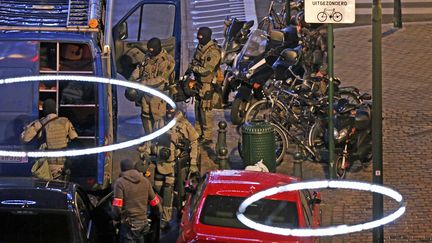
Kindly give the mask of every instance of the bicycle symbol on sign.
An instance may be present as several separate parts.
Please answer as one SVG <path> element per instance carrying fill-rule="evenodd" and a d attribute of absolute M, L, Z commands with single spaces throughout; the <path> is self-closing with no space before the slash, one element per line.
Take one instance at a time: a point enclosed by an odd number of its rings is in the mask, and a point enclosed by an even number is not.
<path fill-rule="evenodd" d="M 329 9 L 325 8 L 323 11 L 318 13 L 317 18 L 320 22 L 322 22 L 326 21 L 328 17 L 334 21 L 336 22 L 340 22 L 341 21 L 343 17 L 342 13 L 335 11 L 335 9 Z"/>

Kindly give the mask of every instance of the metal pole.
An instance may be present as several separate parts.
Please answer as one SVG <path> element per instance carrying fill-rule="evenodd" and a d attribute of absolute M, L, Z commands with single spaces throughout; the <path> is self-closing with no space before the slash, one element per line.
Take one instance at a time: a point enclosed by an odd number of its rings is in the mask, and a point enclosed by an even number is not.
<path fill-rule="evenodd" d="M 228 159 L 229 159 L 227 146 L 226 137 L 227 127 L 227 123 L 224 121 L 220 121 L 218 124 L 219 129 L 218 130 L 218 134 L 216 148 L 217 158 L 218 156 L 219 169 L 230 169 L 229 163 Z"/>
<path fill-rule="evenodd" d="M 402 28 L 402 15 L 401 4 L 401 0 L 394 0 L 394 13 L 393 17 L 394 27 L 397 28 Z"/>
<path fill-rule="evenodd" d="M 302 169 L 302 161 L 303 157 L 301 153 L 297 151 L 296 153 L 295 151 L 293 158 L 294 156 L 293 171 L 293 175 L 302 179 L 303 178 Z"/>
<path fill-rule="evenodd" d="M 112 24 L 114 0 L 108 0 L 106 6 L 106 12 L 103 48 L 102 62 L 104 63 L 105 73 L 105 77 L 112 78 L 112 73 L 111 58 L 112 52 L 111 48 L 112 44 Z M 108 85 L 107 90 L 107 107 L 109 119 L 108 124 L 108 143 L 113 145 L 115 136 L 114 133 L 114 129 L 113 102 L 113 92 L 112 85 Z M 100 181 L 104 181 L 104 189 L 107 184 L 112 184 L 113 158 L 113 153 L 107 153 L 107 159 L 103 167 L 101 163 L 99 168 L 104 168 L 103 170 L 99 171 L 98 178 Z M 106 174 L 110 175 L 109 180 L 111 180 L 106 182 L 104 178 Z"/>
<path fill-rule="evenodd" d="M 284 14 L 285 20 L 285 26 L 289 26 L 290 24 L 291 15 L 290 10 L 290 0 L 286 0 L 285 3 L 285 16 Z"/>
<path fill-rule="evenodd" d="M 373 97 L 372 114 L 372 142 L 373 172 L 373 184 L 383 185 L 382 148 L 382 74 L 381 51 L 381 24 L 382 18 L 381 0 L 373 0 L 372 11 L 372 93 Z M 376 220 L 383 217 L 383 195 L 374 192 L 373 197 L 373 219 Z M 384 235 L 383 226 L 381 226 L 373 229 L 373 243 L 380 243 L 384 242 Z"/>
<path fill-rule="evenodd" d="M 334 131 L 333 118 L 333 105 L 334 87 L 333 76 L 334 78 L 333 61 L 333 48 L 334 44 L 333 31 L 333 24 L 329 23 L 327 27 L 327 33 L 328 39 L 327 37 L 328 60 L 328 75 L 329 79 L 328 96 L 328 102 L 329 106 L 328 111 L 328 128 L 329 134 L 328 132 L 329 140 L 329 179 L 335 179 L 335 158 L 334 153 L 335 147 L 334 140 L 334 136 L 333 129 Z"/>

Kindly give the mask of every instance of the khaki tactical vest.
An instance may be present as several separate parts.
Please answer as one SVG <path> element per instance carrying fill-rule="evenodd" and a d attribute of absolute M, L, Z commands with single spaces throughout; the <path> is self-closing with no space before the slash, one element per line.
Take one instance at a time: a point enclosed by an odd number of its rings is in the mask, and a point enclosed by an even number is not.
<path fill-rule="evenodd" d="M 174 58 L 163 49 L 156 57 L 152 58 L 147 56 L 144 61 L 144 64 L 142 72 L 140 76 L 143 84 L 156 89 L 163 92 L 164 87 L 165 83 L 169 83 L 173 82 L 174 76 L 174 71 L 175 63 Z"/>
<path fill-rule="evenodd" d="M 217 70 L 219 67 L 221 60 L 221 50 L 216 41 L 212 41 L 203 46 L 199 45 L 198 46 L 195 51 L 192 63 L 199 66 L 198 71 L 199 76 L 200 74 L 201 82 L 206 83 L 210 83 L 212 82 Z"/>
<path fill-rule="evenodd" d="M 66 148 L 68 143 L 68 125 L 69 121 L 67 118 L 63 117 L 58 117 L 60 118 L 53 118 L 56 120 L 48 121 L 47 121 L 43 131 L 45 138 L 46 149 L 48 150 L 52 150 Z"/>

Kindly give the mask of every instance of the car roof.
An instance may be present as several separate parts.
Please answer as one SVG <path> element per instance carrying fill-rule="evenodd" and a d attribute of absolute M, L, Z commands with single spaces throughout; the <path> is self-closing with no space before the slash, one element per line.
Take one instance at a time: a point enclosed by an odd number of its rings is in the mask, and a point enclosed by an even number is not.
<path fill-rule="evenodd" d="M 63 210 L 69 210 L 74 197 L 74 193 L 77 189 L 77 184 L 60 181 L 46 181 L 33 178 L 8 178 L 2 177 L 0 180 L 0 209 L 22 208 L 31 209 Z"/>
<path fill-rule="evenodd" d="M 281 186 L 301 181 L 299 178 L 277 173 L 260 172 L 254 171 L 232 170 L 218 170 L 209 172 L 206 187 L 207 194 L 214 195 L 237 196 L 245 196 L 276 186 Z M 284 194 L 296 194 L 296 192 L 290 192 Z"/>

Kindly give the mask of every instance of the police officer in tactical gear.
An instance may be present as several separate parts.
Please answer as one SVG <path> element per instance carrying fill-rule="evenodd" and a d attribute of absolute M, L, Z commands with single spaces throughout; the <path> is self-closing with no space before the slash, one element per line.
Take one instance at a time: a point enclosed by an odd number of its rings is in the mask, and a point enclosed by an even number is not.
<path fill-rule="evenodd" d="M 153 190 L 150 181 L 146 178 L 141 173 L 134 169 L 135 163 L 129 159 L 125 159 L 120 162 L 121 172 L 120 177 L 115 182 L 113 187 L 114 191 L 114 198 L 112 203 L 113 207 L 113 215 L 115 220 L 120 220 L 120 243 L 130 243 L 135 242 L 140 243 L 144 243 L 145 235 L 150 231 L 150 226 L 147 217 L 147 211 L 148 201 L 152 207 L 158 206 L 159 211 L 160 209 L 160 200 Z"/>
<path fill-rule="evenodd" d="M 69 119 L 65 117 L 58 117 L 56 113 L 56 102 L 52 99 L 48 99 L 43 102 L 43 112 L 45 117 L 34 121 L 25 127 L 20 137 L 22 142 L 27 143 L 31 141 L 36 137 L 40 140 L 40 150 L 58 150 L 65 149 L 70 141 L 76 139 L 78 135 Z M 66 158 L 64 157 L 60 157 L 56 158 L 48 158 L 49 168 L 53 178 L 56 179 L 62 175 Z"/>
<path fill-rule="evenodd" d="M 205 143 L 211 143 L 213 135 L 212 120 L 212 115 L 211 111 L 213 107 L 212 101 L 214 92 L 212 83 L 214 83 L 215 76 L 221 60 L 221 50 L 216 41 L 211 39 L 212 31 L 209 27 L 202 27 L 198 29 L 197 38 L 199 43 L 196 48 L 192 61 L 189 65 L 188 71 L 193 72 L 196 77 L 199 84 L 198 94 L 196 96 L 197 101 L 195 104 L 195 128 L 199 131 L 200 139 Z"/>
<path fill-rule="evenodd" d="M 189 174 L 194 173 L 199 173 L 197 158 L 198 158 L 198 139 L 199 135 L 195 129 L 183 115 L 181 111 L 176 111 L 172 109 L 167 111 L 167 116 L 170 120 L 175 116 L 177 121 L 176 125 L 165 134 L 158 138 L 158 142 L 156 146 L 152 146 L 153 153 L 157 156 L 153 164 L 152 157 L 146 154 L 140 155 L 144 160 L 142 164 L 137 163 L 138 170 L 146 174 L 153 183 L 155 189 L 163 198 L 161 224 L 161 229 L 165 230 L 169 228 L 169 223 L 173 216 L 174 189 L 176 189 L 178 197 L 177 204 L 179 211 L 185 197 L 184 188 L 185 181 Z"/>
<path fill-rule="evenodd" d="M 147 49 L 148 51 L 142 63 L 137 66 L 137 68 L 133 71 L 130 79 L 141 83 L 147 86 L 158 90 L 164 93 L 168 94 L 168 89 L 174 80 L 174 71 L 175 63 L 174 59 L 161 45 L 161 39 L 154 37 L 147 42 Z M 138 102 L 142 108 L 141 113 L 142 123 L 146 134 L 150 134 L 154 130 L 161 128 L 164 124 L 164 120 L 166 113 L 166 103 L 161 98 L 148 95 L 143 95 Z"/>

